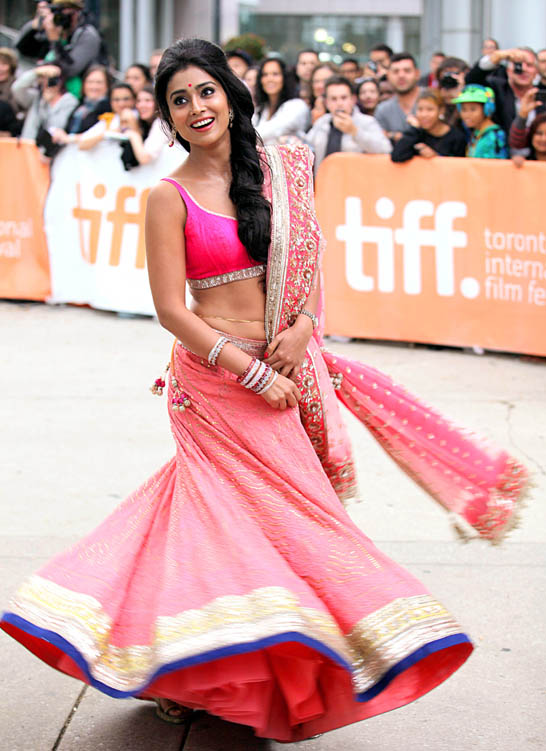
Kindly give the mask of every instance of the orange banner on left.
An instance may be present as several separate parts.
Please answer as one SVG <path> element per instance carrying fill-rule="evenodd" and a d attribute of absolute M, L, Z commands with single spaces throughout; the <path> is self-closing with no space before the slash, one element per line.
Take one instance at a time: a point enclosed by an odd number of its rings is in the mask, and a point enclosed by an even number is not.
<path fill-rule="evenodd" d="M 51 292 L 48 252 L 44 229 L 43 212 L 49 181 L 49 168 L 41 163 L 37 147 L 32 142 L 18 142 L 14 139 L 0 139 L 0 156 L 3 178 L 0 182 L 0 298 L 39 300 L 45 300 Z"/>

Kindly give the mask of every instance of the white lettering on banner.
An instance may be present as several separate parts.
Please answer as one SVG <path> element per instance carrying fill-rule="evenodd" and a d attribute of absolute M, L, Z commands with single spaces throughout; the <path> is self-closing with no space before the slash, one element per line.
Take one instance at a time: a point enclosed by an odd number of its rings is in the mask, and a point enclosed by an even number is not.
<path fill-rule="evenodd" d="M 467 247 L 467 233 L 453 228 L 454 221 L 467 216 L 466 203 L 459 201 L 447 201 L 440 203 L 436 209 L 430 200 L 410 200 L 403 209 L 403 226 L 394 230 L 388 227 L 363 225 L 362 220 L 362 205 L 360 197 L 346 197 L 345 206 L 345 224 L 336 227 L 336 238 L 346 244 L 345 265 L 347 281 L 350 287 L 358 291 L 373 291 L 375 278 L 365 274 L 363 244 L 377 245 L 377 289 L 382 292 L 392 292 L 395 288 L 394 242 L 403 246 L 403 285 L 406 294 L 416 295 L 422 292 L 421 248 L 431 247 L 435 248 L 436 289 L 439 296 L 453 296 L 455 292 L 455 268 L 454 249 Z M 391 199 L 382 196 L 375 204 L 376 215 L 383 219 L 390 219 L 394 214 L 395 206 Z M 464 297 L 473 298 L 479 294 L 479 282 L 472 277 L 461 280 L 460 289 Z M 422 229 L 420 220 L 425 217 L 434 217 L 434 229 Z"/>
<path fill-rule="evenodd" d="M 20 221 L 8 220 L 0 221 L 0 238 L 9 237 L 23 239 L 30 239 L 33 235 L 33 223 L 31 218 L 26 220 Z"/>

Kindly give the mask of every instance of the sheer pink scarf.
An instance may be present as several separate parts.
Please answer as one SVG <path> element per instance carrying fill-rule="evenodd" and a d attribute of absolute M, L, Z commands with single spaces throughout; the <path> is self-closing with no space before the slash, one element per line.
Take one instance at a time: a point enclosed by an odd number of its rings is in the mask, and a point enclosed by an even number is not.
<path fill-rule="evenodd" d="M 396 463 L 448 510 L 456 514 L 460 522 L 456 526 L 462 533 L 469 524 L 483 537 L 497 542 L 515 522 L 515 511 L 527 481 L 527 470 L 517 460 L 466 430 L 456 427 L 442 415 L 416 398 L 384 374 L 362 363 L 329 353 L 324 349 L 320 325 L 309 344 L 298 383 L 303 396 L 300 405 L 301 419 L 333 487 L 342 500 L 356 494 L 356 478 L 349 440 L 339 412 L 338 399 L 363 423 Z M 265 193 L 272 203 L 272 240 L 267 271 L 266 332 L 268 341 L 289 325 L 305 304 L 318 269 L 323 241 L 314 208 L 311 152 L 305 145 L 266 147 L 270 171 L 266 169 Z"/>

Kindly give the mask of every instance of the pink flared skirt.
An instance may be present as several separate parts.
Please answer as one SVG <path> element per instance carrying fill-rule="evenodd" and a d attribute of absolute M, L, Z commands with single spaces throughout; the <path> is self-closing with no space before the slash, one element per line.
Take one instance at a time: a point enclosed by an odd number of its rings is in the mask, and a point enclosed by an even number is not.
<path fill-rule="evenodd" d="M 332 489 L 295 409 L 275 411 L 261 398 L 241 387 L 231 372 L 212 366 L 177 344 L 174 355 L 174 372 L 192 403 L 183 411 L 172 409 L 172 393 L 168 402 L 177 455 L 136 491 L 92 533 L 25 581 L 1 619 L 2 628 L 48 664 L 114 697 L 166 697 L 232 721 L 252 726 L 258 736 L 292 742 L 408 704 L 441 683 L 468 658 L 473 646 L 450 614 L 415 578 L 380 552 L 349 518 Z"/>

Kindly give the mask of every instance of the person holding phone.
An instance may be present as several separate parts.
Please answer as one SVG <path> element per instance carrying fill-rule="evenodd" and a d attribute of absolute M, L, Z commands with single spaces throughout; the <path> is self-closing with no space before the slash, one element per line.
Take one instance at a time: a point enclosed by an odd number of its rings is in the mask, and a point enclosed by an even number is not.
<path fill-rule="evenodd" d="M 521 101 L 519 113 L 512 124 L 509 136 L 509 143 L 512 158 L 516 166 L 520 167 L 526 159 L 538 158 L 538 156 L 533 157 L 533 139 L 531 132 L 536 130 L 536 121 L 546 119 L 546 90 L 533 87 L 524 96 Z M 532 123 L 527 126 L 529 119 Z"/>
<path fill-rule="evenodd" d="M 534 81 L 537 74 L 537 61 L 535 51 L 529 47 L 519 47 L 505 50 L 497 50 L 482 57 L 466 75 L 466 83 L 489 87 L 494 91 L 496 107 L 494 121 L 501 126 L 508 138 L 511 126 L 520 108 L 522 99 L 527 92 L 534 87 Z"/>
<path fill-rule="evenodd" d="M 306 140 L 315 153 L 315 171 L 326 156 L 338 152 L 371 153 L 390 153 L 392 147 L 389 140 L 383 132 L 381 127 L 374 117 L 361 113 L 356 105 L 357 101 L 349 81 L 341 76 L 333 76 L 325 82 L 325 96 L 326 114 L 319 118 L 306 136 Z"/>

